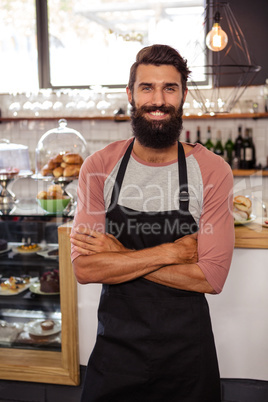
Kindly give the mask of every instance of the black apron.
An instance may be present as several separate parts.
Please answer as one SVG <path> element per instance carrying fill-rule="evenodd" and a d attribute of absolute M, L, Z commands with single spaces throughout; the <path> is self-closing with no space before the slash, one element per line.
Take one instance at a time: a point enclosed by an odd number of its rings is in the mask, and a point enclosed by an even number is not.
<path fill-rule="evenodd" d="M 81 402 L 220 402 L 220 384 L 218 366 L 208 306 L 204 294 L 176 289 L 154 283 L 142 277 L 122 284 L 110 285 L 103 285 L 98 312 L 98 326 L 97 341 L 88 363 Z M 180 196 L 180 211 L 175 210 L 162 212 L 140 212 L 121 206 L 117 203 L 124 176 L 133 146 L 133 141 L 126 152 L 120 165 L 112 195 L 111 203 L 106 215 L 106 230 L 114 235 L 128 248 L 137 250 L 173 241 L 188 234 L 196 232 L 198 228 L 194 219 L 188 210 L 189 200 L 186 162 L 182 145 L 178 141 L 178 157 Z"/>

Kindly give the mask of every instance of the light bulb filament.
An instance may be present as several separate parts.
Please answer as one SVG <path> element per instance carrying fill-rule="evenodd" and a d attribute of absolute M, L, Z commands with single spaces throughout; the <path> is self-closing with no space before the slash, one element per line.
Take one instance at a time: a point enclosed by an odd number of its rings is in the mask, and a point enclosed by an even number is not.
<path fill-rule="evenodd" d="M 211 30 L 207 35 L 206 38 L 206 44 L 209 49 L 217 52 L 223 50 L 226 46 L 228 42 L 228 37 L 226 33 L 222 29 L 219 23 L 220 19 L 220 17 L 219 13 L 216 13 L 215 17 L 215 21 Z"/>

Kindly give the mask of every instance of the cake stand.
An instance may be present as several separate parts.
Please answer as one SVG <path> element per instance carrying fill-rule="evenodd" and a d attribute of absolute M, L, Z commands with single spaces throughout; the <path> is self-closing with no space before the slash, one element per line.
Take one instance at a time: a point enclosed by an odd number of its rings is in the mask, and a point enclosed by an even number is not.
<path fill-rule="evenodd" d="M 0 212 L 3 214 L 8 214 L 14 209 L 16 201 L 16 197 L 14 193 L 10 190 L 8 188 L 8 184 L 16 178 L 17 178 L 25 177 L 33 175 L 31 171 L 20 171 L 17 169 L 0 169 L 0 184 L 1 188 L 0 199 Z"/>

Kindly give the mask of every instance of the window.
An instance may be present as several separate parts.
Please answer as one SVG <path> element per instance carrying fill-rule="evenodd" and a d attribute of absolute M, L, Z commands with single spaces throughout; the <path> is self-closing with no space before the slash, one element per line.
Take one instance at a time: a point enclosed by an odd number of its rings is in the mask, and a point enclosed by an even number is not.
<path fill-rule="evenodd" d="M 6 92 L 32 90 L 38 89 L 38 73 L 37 54 L 36 31 L 36 21 L 35 0 L 1 0 L 0 15 L 1 26 L 0 45 L 0 53 L 1 57 L 0 68 L 0 92 Z"/>
<path fill-rule="evenodd" d="M 13 89 L 26 90 L 38 89 L 38 70 L 40 87 L 46 88 L 50 87 L 61 88 L 99 86 L 122 87 L 127 84 L 130 66 L 134 61 L 136 54 L 142 47 L 155 43 L 169 44 L 177 49 L 188 61 L 189 66 L 206 64 L 204 52 L 199 51 L 204 47 L 205 38 L 204 21 L 205 0 L 100 0 L 36 0 L 37 21 L 36 25 L 34 0 L 2 0 L 1 13 L 3 15 L 5 38 L 2 38 L 1 54 L 1 74 L 8 79 L 0 84 L 0 91 Z M 193 77 L 195 82 L 205 82 L 205 73 L 199 69 L 199 76 Z M 37 35 L 38 53 L 36 46 Z M 12 46 L 7 45 L 11 40 Z M 12 65 L 12 74 L 9 72 Z"/>

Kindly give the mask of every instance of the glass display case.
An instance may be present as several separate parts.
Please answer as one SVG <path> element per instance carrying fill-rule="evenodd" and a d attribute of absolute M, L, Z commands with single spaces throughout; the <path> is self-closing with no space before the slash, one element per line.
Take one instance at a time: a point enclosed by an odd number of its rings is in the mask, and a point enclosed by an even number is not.
<path fill-rule="evenodd" d="M 73 274 L 70 258 L 70 249 L 69 234 L 72 217 L 53 215 L 5 215 L 1 214 L 0 219 L 0 364 L 0 379 L 7 379 L 60 384 L 79 385 L 79 368 L 78 353 L 76 281 Z"/>

